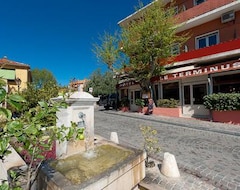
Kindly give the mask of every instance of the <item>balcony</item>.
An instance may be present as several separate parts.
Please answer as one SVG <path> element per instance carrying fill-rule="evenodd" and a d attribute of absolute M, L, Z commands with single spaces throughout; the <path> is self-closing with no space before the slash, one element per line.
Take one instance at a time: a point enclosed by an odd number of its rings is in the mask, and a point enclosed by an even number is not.
<path fill-rule="evenodd" d="M 191 51 L 182 53 L 176 57 L 175 58 L 174 63 L 175 61 L 174 66 L 187 64 L 189 63 L 202 62 L 211 61 L 219 59 L 224 58 L 235 56 L 239 56 L 240 58 L 240 39 L 236 39 L 226 42 L 220 43 L 216 45 L 203 48 L 196 50 Z"/>
<path fill-rule="evenodd" d="M 181 24 L 181 26 L 178 30 L 178 32 L 180 32 L 188 29 L 205 23 L 215 19 L 220 18 L 222 14 L 227 12 L 233 10 L 237 11 L 240 10 L 240 1 L 234 0 L 209 0 L 205 2 L 191 8 L 176 15 L 177 23 Z"/>
<path fill-rule="evenodd" d="M 236 0 L 209 0 L 205 2 L 191 8 L 177 15 L 178 22 L 181 23 L 203 14 L 216 9 L 217 8 L 221 7 L 227 4 L 234 2 Z"/>

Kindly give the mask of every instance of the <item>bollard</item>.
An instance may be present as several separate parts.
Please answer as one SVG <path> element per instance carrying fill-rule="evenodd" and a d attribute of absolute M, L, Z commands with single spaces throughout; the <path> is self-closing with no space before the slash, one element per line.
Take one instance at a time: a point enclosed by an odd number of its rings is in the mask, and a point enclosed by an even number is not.
<path fill-rule="evenodd" d="M 111 141 L 117 144 L 119 144 L 119 142 L 117 132 L 111 132 L 110 139 Z"/>
<path fill-rule="evenodd" d="M 166 176 L 169 177 L 180 177 L 180 175 L 176 160 L 174 155 L 167 152 L 165 154 L 164 152 L 164 157 L 163 162 L 161 168 L 161 173 Z"/>

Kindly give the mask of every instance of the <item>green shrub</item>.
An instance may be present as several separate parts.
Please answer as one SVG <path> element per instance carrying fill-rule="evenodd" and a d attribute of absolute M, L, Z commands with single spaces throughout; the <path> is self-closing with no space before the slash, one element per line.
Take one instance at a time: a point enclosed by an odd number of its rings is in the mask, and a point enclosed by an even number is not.
<path fill-rule="evenodd" d="M 120 102 L 122 108 L 123 107 L 129 107 L 130 103 L 129 99 L 127 97 L 123 97 Z"/>
<path fill-rule="evenodd" d="M 179 100 L 177 100 L 170 98 L 172 99 L 159 99 L 157 102 L 157 107 L 161 107 L 172 108 L 177 108 L 179 104 Z"/>
<path fill-rule="evenodd" d="M 219 93 L 215 94 L 207 95 L 203 97 L 204 103 L 203 103 L 206 109 L 213 110 L 221 111 L 234 110 L 240 110 L 240 93 Z"/>
<path fill-rule="evenodd" d="M 136 99 L 135 102 L 136 105 L 142 107 L 146 106 L 145 105 L 144 99 Z"/>

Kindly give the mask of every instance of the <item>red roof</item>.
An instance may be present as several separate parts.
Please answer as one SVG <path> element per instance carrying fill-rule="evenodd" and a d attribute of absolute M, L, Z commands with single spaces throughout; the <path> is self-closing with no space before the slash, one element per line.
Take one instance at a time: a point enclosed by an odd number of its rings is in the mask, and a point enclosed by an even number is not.
<path fill-rule="evenodd" d="M 5 58 L 1 58 L 0 61 L 0 67 L 3 68 L 23 68 L 30 69 L 30 66 L 29 65 L 14 61 L 8 60 L 7 57 L 3 57 Z"/>

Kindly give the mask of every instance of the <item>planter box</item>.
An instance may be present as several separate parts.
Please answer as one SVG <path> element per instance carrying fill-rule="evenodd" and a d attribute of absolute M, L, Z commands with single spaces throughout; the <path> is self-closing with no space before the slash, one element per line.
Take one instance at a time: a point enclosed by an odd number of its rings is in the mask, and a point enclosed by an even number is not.
<path fill-rule="evenodd" d="M 153 114 L 155 115 L 159 115 L 173 117 L 181 117 L 181 107 L 173 108 L 156 107 L 155 107 L 153 110 Z"/>
<path fill-rule="evenodd" d="M 212 116 L 212 120 L 215 122 L 231 123 L 236 124 L 240 124 L 240 110 L 228 111 L 216 111 L 212 110 L 211 112 Z"/>

